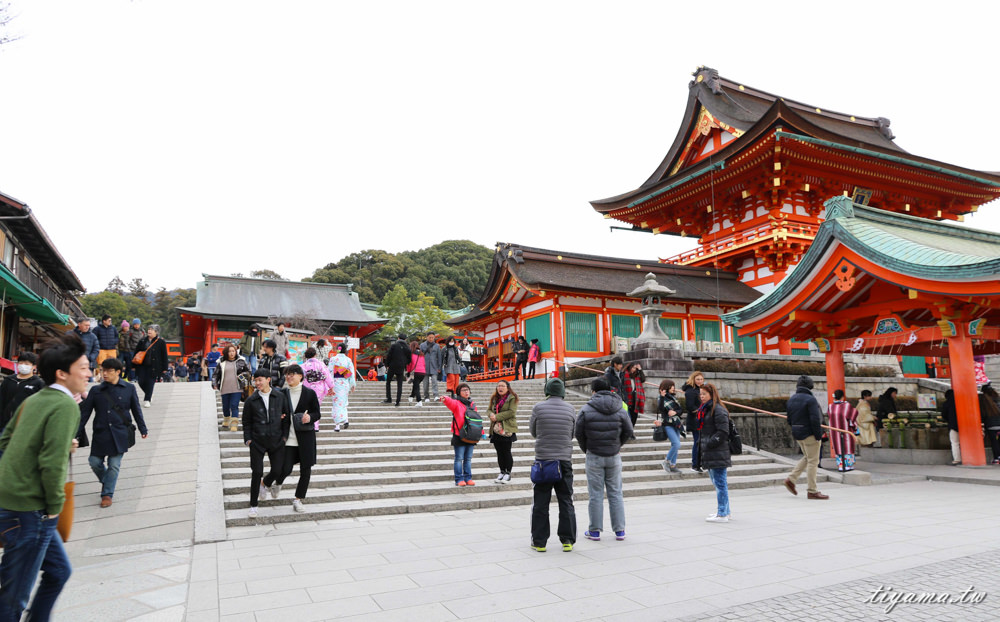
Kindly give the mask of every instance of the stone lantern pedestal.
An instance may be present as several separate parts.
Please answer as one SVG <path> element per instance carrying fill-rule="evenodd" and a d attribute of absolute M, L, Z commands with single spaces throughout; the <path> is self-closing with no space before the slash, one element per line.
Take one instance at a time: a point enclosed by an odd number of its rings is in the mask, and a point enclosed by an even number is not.
<path fill-rule="evenodd" d="M 647 383 L 658 384 L 662 379 L 684 380 L 693 370 L 693 362 L 685 357 L 682 350 L 676 348 L 676 342 L 670 339 L 662 330 L 658 322 L 664 309 L 661 303 L 662 298 L 673 295 L 675 291 L 658 284 L 653 273 L 648 273 L 644 285 L 626 294 L 630 297 L 642 298 L 643 306 L 635 312 L 643 317 L 643 329 L 640 335 L 633 340 L 630 350 L 621 355 L 627 368 L 630 363 L 639 362 L 647 377 Z M 657 393 L 653 387 L 647 385 L 647 411 L 655 410 Z"/>

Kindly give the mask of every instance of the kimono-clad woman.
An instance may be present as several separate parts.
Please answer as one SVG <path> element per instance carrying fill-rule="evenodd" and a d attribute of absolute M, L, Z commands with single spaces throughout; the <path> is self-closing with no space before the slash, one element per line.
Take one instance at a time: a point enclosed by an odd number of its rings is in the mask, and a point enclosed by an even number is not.
<path fill-rule="evenodd" d="M 349 395 L 354 389 L 356 385 L 355 377 L 355 369 L 352 361 L 346 354 L 347 347 L 346 343 L 340 343 L 337 347 L 338 354 L 331 358 L 328 369 L 333 378 L 332 416 L 335 425 L 334 431 L 339 432 L 342 426 L 346 430 L 349 425 L 347 408 Z"/>
<path fill-rule="evenodd" d="M 334 380 L 330 372 L 321 359 L 321 354 L 318 349 L 309 346 L 302 355 L 304 359 L 301 367 L 303 371 L 303 379 L 302 384 L 316 393 L 318 401 L 321 403 L 334 388 Z M 319 431 L 319 424 L 316 420 L 314 430 Z"/>
<path fill-rule="evenodd" d="M 842 432 L 835 430 L 830 431 L 831 445 L 836 457 L 838 471 L 843 472 L 853 470 L 855 461 L 855 436 L 853 432 L 858 418 L 858 411 L 845 400 L 844 390 L 837 389 L 834 393 L 834 401 L 829 405 L 828 414 L 831 427 L 851 431 L 849 432 Z"/>
<path fill-rule="evenodd" d="M 857 422 L 860 433 L 860 437 L 859 441 L 862 446 L 872 446 L 879 442 L 876 426 L 876 418 L 872 411 L 870 401 L 873 395 L 870 390 L 863 390 L 857 408 L 858 413 Z"/>

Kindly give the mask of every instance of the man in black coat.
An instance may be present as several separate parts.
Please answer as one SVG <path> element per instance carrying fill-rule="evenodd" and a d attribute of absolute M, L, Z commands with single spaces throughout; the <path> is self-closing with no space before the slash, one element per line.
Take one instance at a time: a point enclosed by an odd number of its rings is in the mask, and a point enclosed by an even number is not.
<path fill-rule="evenodd" d="M 397 340 L 389 348 L 385 361 L 388 368 L 388 374 L 386 380 L 386 398 L 383 403 L 387 404 L 392 403 L 391 396 L 391 383 L 394 377 L 397 384 L 395 406 L 398 407 L 400 402 L 403 382 L 406 368 L 411 361 L 412 354 L 407 343 L 405 334 L 399 334 Z"/>
<path fill-rule="evenodd" d="M 20 404 L 28 397 L 35 394 L 45 387 L 45 383 L 35 372 L 35 366 L 37 362 L 37 355 L 31 352 L 22 352 L 17 359 L 16 374 L 5 377 L 0 385 L 0 433 L 13 417 Z"/>
<path fill-rule="evenodd" d="M 611 361 L 611 365 L 605 370 L 604 378 L 609 386 L 611 391 L 615 393 L 624 400 L 624 382 L 623 369 L 624 365 L 621 357 L 616 356 Z"/>
<path fill-rule="evenodd" d="M 297 512 L 305 512 L 303 501 L 306 496 L 311 477 L 311 468 L 316 462 L 317 453 L 316 434 L 316 425 L 321 417 L 320 403 L 316 393 L 302 383 L 304 374 L 302 367 L 297 364 L 290 364 L 285 369 L 286 384 L 281 390 L 289 404 L 292 422 L 288 441 L 284 449 L 284 463 L 278 478 L 269 485 L 266 477 L 262 483 L 269 488 L 272 499 L 277 499 L 280 492 L 280 487 L 291 473 L 295 464 L 299 463 L 299 478 L 292 504 L 293 510 Z"/>
<path fill-rule="evenodd" d="M 814 386 L 813 380 L 807 375 L 799 376 L 795 392 L 790 398 L 787 405 L 787 422 L 791 426 L 793 435 L 803 454 L 802 458 L 796 465 L 792 472 L 784 482 L 785 487 L 793 494 L 797 495 L 796 482 L 802 471 L 806 470 L 808 486 L 808 499 L 828 499 L 828 496 L 818 491 L 816 481 L 816 473 L 819 462 L 823 432 L 822 427 L 822 413 L 819 403 L 811 392 Z"/>
<path fill-rule="evenodd" d="M 269 374 L 271 381 L 270 386 L 276 388 L 281 388 L 284 382 L 284 372 L 283 368 L 287 363 L 284 357 L 277 353 L 277 345 L 274 340 L 268 339 L 263 342 L 263 352 L 258 365 L 258 370 L 266 370 Z"/>
<path fill-rule="evenodd" d="M 267 454 L 270 464 L 270 470 L 264 481 L 272 483 L 277 479 L 283 467 L 283 450 L 288 437 L 291 421 L 290 407 L 284 393 L 271 387 L 271 372 L 261 366 L 254 373 L 253 381 L 256 390 L 244 403 L 242 417 L 244 440 L 245 444 L 250 450 L 251 481 L 249 518 L 256 518 L 258 514 L 258 498 L 267 499 L 268 490 L 262 481 L 264 455 Z"/>
<path fill-rule="evenodd" d="M 82 437 L 88 420 L 93 412 L 90 465 L 102 486 L 100 507 L 106 508 L 111 506 L 123 456 L 134 441 L 133 416 L 143 439 L 147 438 L 148 432 L 140 406 L 137 392 L 134 385 L 122 379 L 123 364 L 116 358 L 106 358 L 101 364 L 103 382 L 89 391 L 86 399 L 80 404 L 81 416 L 78 437 Z"/>

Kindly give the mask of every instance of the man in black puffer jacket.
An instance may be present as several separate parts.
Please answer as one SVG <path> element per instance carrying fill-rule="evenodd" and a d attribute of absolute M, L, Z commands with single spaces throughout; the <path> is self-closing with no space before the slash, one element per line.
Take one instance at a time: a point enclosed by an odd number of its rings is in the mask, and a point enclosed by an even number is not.
<path fill-rule="evenodd" d="M 605 378 L 594 379 L 591 386 L 594 395 L 581 410 L 576 422 L 575 435 L 581 448 L 586 454 L 586 469 L 589 497 L 589 528 L 585 533 L 585 537 L 592 540 L 599 540 L 603 524 L 603 500 L 606 488 L 612 524 L 617 540 L 625 540 L 625 521 L 621 471 L 622 465 L 620 454 L 621 447 L 633 434 L 633 427 L 625 404 L 620 395 L 612 392 Z"/>
<path fill-rule="evenodd" d="M 802 451 L 803 456 L 784 483 L 789 492 L 797 495 L 796 482 L 802 471 L 806 470 L 808 486 L 808 499 L 828 499 L 828 496 L 818 491 L 816 481 L 816 474 L 820 456 L 822 436 L 822 413 L 819 403 L 811 392 L 814 386 L 813 380 L 807 375 L 799 376 L 795 392 L 790 398 L 787 405 L 787 420 L 792 429 L 793 436 Z"/>
<path fill-rule="evenodd" d="M 388 368 L 388 374 L 386 378 L 386 398 L 383 403 L 387 404 L 392 403 L 391 396 L 391 384 L 394 377 L 397 384 L 395 406 L 399 406 L 406 367 L 411 363 L 411 352 L 407 343 L 405 334 L 399 334 L 397 340 L 390 347 L 385 358 L 385 361 Z"/>

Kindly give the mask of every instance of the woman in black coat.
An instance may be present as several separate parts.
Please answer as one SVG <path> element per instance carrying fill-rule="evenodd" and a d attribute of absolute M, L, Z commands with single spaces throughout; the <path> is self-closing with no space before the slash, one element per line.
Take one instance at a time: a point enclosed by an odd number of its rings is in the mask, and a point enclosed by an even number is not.
<path fill-rule="evenodd" d="M 311 476 L 311 467 L 316 463 L 317 457 L 316 430 L 318 421 L 321 417 L 320 405 L 316 392 L 302 384 L 303 370 L 298 364 L 290 364 L 285 369 L 285 386 L 281 389 L 292 408 L 292 430 L 285 444 L 282 470 L 269 491 L 275 500 L 282 484 L 291 473 L 295 464 L 299 464 L 300 475 L 292 505 L 295 512 L 305 512 L 302 501 L 306 496 Z"/>
<path fill-rule="evenodd" d="M 689 376 L 687 381 L 681 388 L 684 393 L 687 413 L 686 428 L 693 433 L 692 457 L 692 471 L 703 472 L 700 463 L 700 433 L 697 423 L 697 412 L 701 403 L 700 394 L 700 389 L 705 383 L 703 373 L 696 371 Z"/>
<path fill-rule="evenodd" d="M 148 328 L 146 336 L 141 339 L 136 348 L 135 357 L 145 351 L 142 363 L 137 363 L 133 361 L 138 383 L 144 394 L 144 407 L 150 407 L 152 396 L 156 381 L 166 369 L 168 364 L 165 341 L 159 335 L 159 326 L 154 324 Z"/>
<path fill-rule="evenodd" d="M 729 521 L 730 513 L 727 479 L 727 470 L 732 464 L 729 446 L 729 429 L 730 421 L 728 412 L 721 403 L 717 390 L 711 383 L 705 383 L 700 390 L 701 405 L 696 413 L 700 425 L 701 465 L 709 471 L 709 475 L 716 489 L 718 506 L 717 512 L 705 519 L 709 522 L 725 523 Z"/>
<path fill-rule="evenodd" d="M 895 400 L 898 390 L 894 387 L 889 387 L 883 394 L 879 396 L 876 417 L 876 429 L 880 430 L 883 426 L 883 420 L 889 418 L 890 413 L 895 417 L 898 413 L 897 406 Z"/>

